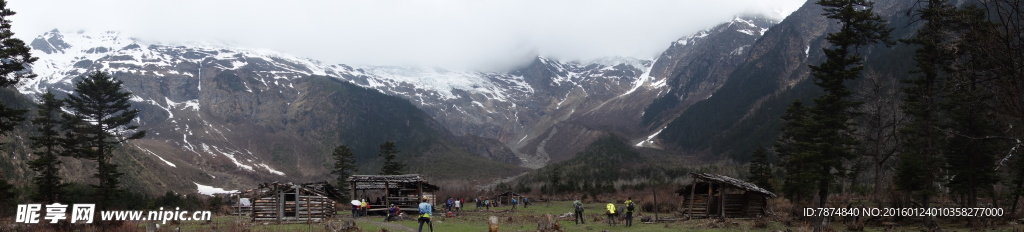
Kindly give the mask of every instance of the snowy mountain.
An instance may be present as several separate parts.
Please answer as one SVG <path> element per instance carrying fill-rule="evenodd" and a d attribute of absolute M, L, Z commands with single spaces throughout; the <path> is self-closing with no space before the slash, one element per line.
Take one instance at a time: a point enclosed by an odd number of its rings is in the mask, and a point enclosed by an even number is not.
<path fill-rule="evenodd" d="M 133 93 L 133 107 L 140 109 L 138 123 L 149 132 L 146 138 L 131 142 L 124 152 L 136 153 L 129 162 L 149 180 L 166 189 L 179 190 L 206 186 L 237 189 L 261 181 L 307 181 L 328 179 L 329 152 L 337 145 L 349 145 L 356 153 L 360 169 L 369 174 L 378 168 L 377 145 L 394 140 L 404 152 L 399 156 L 411 163 L 420 163 L 442 158 L 468 161 L 428 166 L 411 165 L 410 171 L 425 173 L 441 178 L 449 178 L 459 173 L 442 170 L 490 171 L 475 177 L 482 181 L 519 173 L 518 161 L 510 150 L 494 140 L 452 134 L 430 117 L 405 100 L 356 86 L 332 77 L 349 76 L 361 72 L 343 65 L 325 65 L 318 62 L 268 50 L 239 48 L 216 44 L 196 43 L 173 45 L 143 42 L 114 32 L 92 33 L 64 33 L 54 30 L 38 37 L 31 44 L 40 58 L 32 69 L 40 77 L 23 81 L 17 88 L 23 95 L 36 96 L 48 90 L 63 95 L 70 93 L 75 79 L 94 70 L 106 71 L 125 83 L 125 88 Z M 31 159 L 28 151 L 10 156 L 8 160 Z"/>
<path fill-rule="evenodd" d="M 681 153 L 697 153 L 743 161 L 749 160 L 751 153 L 761 146 L 769 147 L 776 139 L 783 121 L 779 120 L 791 103 L 799 99 L 806 103 L 822 93 L 820 87 L 814 85 L 808 66 L 819 64 L 826 59 L 821 49 L 831 46 L 825 39 L 828 33 L 839 31 L 840 24 L 822 16 L 824 9 L 813 1 L 808 1 L 781 22 L 765 32 L 763 36 L 742 51 L 747 54 L 737 63 L 718 75 L 725 77 L 712 94 L 692 95 L 704 91 L 683 91 L 671 94 L 676 98 L 664 97 L 647 109 L 652 125 L 662 124 L 662 118 L 673 118 L 656 138 Z M 863 46 L 858 52 L 865 57 L 866 70 L 870 70 L 878 76 L 888 78 L 905 78 L 912 67 L 913 46 L 898 44 L 892 47 L 880 45 L 874 46 Z M 914 1 L 875 1 L 874 11 L 888 21 L 890 27 L 894 28 L 891 39 L 905 39 L 913 36 L 919 23 L 911 13 L 915 6 Z M 861 81 L 852 81 L 848 84 L 853 92 L 864 93 L 869 92 Z M 675 107 L 680 103 L 689 104 L 684 108 Z M 687 99 L 700 99 L 690 104 Z"/>
<path fill-rule="evenodd" d="M 552 158 L 542 149 L 532 148 L 526 152 L 521 149 L 533 140 L 543 141 L 542 135 L 558 123 L 573 117 L 576 112 L 583 113 L 590 101 L 603 101 L 642 87 L 646 89 L 664 87 L 652 85 L 651 80 L 640 79 L 652 62 L 627 58 L 601 60 L 589 63 L 571 62 L 564 63 L 539 56 L 531 65 L 506 73 L 496 73 L 453 71 L 438 69 L 400 67 L 359 67 L 342 78 L 358 85 L 379 90 L 384 93 L 408 99 L 457 134 L 494 138 L 515 149 L 520 161 L 527 167 L 540 167 Z"/>
<path fill-rule="evenodd" d="M 751 16 L 749 17 L 737 17 L 728 22 L 673 42 L 666 51 L 662 53 L 652 68 L 652 76 L 668 77 L 669 92 L 659 96 L 643 108 L 642 123 L 647 128 L 654 130 L 645 140 L 638 142 L 636 146 L 659 147 L 655 139 L 663 130 L 668 122 L 676 118 L 694 104 L 708 99 L 728 81 L 732 72 L 756 52 L 751 50 L 755 43 L 777 23 L 764 17 Z"/>
<path fill-rule="evenodd" d="M 657 136 L 668 122 L 695 101 L 707 98 L 725 82 L 726 73 L 743 60 L 751 45 L 775 23 L 760 17 L 739 17 L 729 22 L 670 43 L 668 49 L 656 60 L 617 57 L 586 61 L 561 61 L 542 57 L 508 72 L 484 72 L 418 67 L 377 66 L 354 66 L 324 63 L 279 52 L 211 43 L 167 44 L 143 41 L 113 32 L 49 32 L 30 42 L 40 60 L 32 67 L 38 78 L 23 81 L 17 90 L 33 97 L 49 90 L 61 95 L 70 93 L 74 79 L 95 69 L 110 72 L 134 94 L 132 101 L 141 111 L 139 122 L 150 135 L 129 145 L 164 170 L 189 169 L 202 174 L 177 174 L 161 181 L 176 188 L 210 187 L 233 188 L 256 181 L 325 179 L 329 151 L 341 143 L 354 147 L 361 170 L 374 170 L 379 166 L 374 146 L 385 141 L 397 141 L 410 164 L 431 163 L 439 159 L 458 159 L 472 162 L 442 162 L 442 166 L 413 165 L 417 170 L 445 178 L 453 173 L 486 173 L 485 177 L 510 176 L 523 170 L 514 166 L 538 168 L 552 162 L 568 159 L 594 141 L 610 134 L 631 138 L 637 146 L 660 148 Z"/>
<path fill-rule="evenodd" d="M 344 73 L 341 78 L 361 86 L 408 99 L 457 134 L 497 139 L 511 148 L 526 167 L 537 168 L 550 162 L 567 159 L 601 136 L 611 134 L 633 138 L 637 146 L 658 147 L 655 137 L 665 124 L 689 105 L 706 98 L 725 82 L 727 73 L 746 58 L 748 48 L 776 22 L 762 17 L 736 17 L 731 21 L 672 42 L 667 50 L 656 60 L 617 57 L 586 61 L 561 61 L 539 57 L 527 65 L 509 72 L 495 73 L 453 71 L 441 69 L 398 67 L 355 67 L 353 72 Z M 657 102 L 665 106 L 648 107 L 661 98 L 687 99 L 669 103 Z M 646 115 L 646 111 L 659 107 L 672 108 Z"/>

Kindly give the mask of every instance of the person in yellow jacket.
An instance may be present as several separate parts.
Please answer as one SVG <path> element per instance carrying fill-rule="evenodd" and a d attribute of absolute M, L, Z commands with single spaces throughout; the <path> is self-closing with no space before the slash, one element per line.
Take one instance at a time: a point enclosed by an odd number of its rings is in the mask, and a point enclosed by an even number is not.
<path fill-rule="evenodd" d="M 635 203 L 631 200 L 630 196 L 624 203 L 626 206 L 625 213 L 625 226 L 629 227 L 632 226 L 633 216 L 635 209 Z"/>
<path fill-rule="evenodd" d="M 616 225 L 615 220 L 616 213 L 616 209 L 614 203 L 608 203 L 606 207 L 606 213 L 608 217 L 609 225 L 614 226 Z"/>

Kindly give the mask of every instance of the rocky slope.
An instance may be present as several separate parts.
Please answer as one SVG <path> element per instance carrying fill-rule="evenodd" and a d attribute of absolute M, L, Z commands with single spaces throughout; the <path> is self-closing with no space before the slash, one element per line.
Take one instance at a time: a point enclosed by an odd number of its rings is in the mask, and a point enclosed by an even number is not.
<path fill-rule="evenodd" d="M 612 135 L 629 138 L 634 146 L 661 147 L 657 136 L 669 121 L 721 88 L 739 64 L 756 51 L 751 47 L 775 22 L 759 17 L 738 17 L 729 22 L 670 43 L 668 48 L 656 61 L 620 57 L 586 61 L 561 61 L 539 57 L 528 64 L 506 72 L 453 71 L 435 68 L 381 66 L 356 67 L 339 64 L 329 64 L 272 51 L 206 43 L 164 44 L 143 42 L 114 32 L 92 33 L 64 33 L 55 30 L 35 39 L 31 44 L 41 59 L 32 69 L 40 77 L 22 82 L 17 91 L 32 97 L 50 89 L 62 96 L 71 92 L 74 79 L 95 69 L 110 72 L 135 94 L 131 100 L 142 112 L 138 121 L 150 135 L 129 145 L 139 175 L 153 176 L 165 189 L 186 189 L 193 185 L 243 188 L 257 181 L 280 180 L 298 181 L 327 178 L 328 151 L 341 143 L 354 147 L 362 173 L 374 173 L 377 168 L 376 145 L 389 140 L 398 142 L 412 170 L 446 178 L 470 175 L 482 178 L 510 176 L 523 170 L 514 166 L 538 168 L 552 162 L 569 159 L 594 141 Z M 26 151 L 17 158 L 30 159 Z"/>
<path fill-rule="evenodd" d="M 399 67 L 358 67 L 340 77 L 361 86 L 377 89 L 387 94 L 406 98 L 430 114 L 455 133 L 497 139 L 511 148 L 526 167 L 538 168 L 552 161 L 566 160 L 583 149 L 596 139 L 612 134 L 631 138 L 637 146 L 658 147 L 655 137 L 660 129 L 690 104 L 707 98 L 724 83 L 728 73 L 747 57 L 750 46 L 775 23 L 762 17 L 737 17 L 731 21 L 672 42 L 667 50 L 655 61 L 621 57 L 587 61 L 561 61 L 540 57 L 525 66 L 504 73 L 462 72 L 434 69 Z"/>
<path fill-rule="evenodd" d="M 729 157 L 741 160 L 749 159 L 749 154 L 758 146 L 770 146 L 777 134 L 785 108 L 796 99 L 803 99 L 805 103 L 821 93 L 819 88 L 814 86 L 810 78 L 808 65 L 821 63 L 824 58 L 822 48 L 830 45 L 824 39 L 827 33 L 836 31 L 838 24 L 823 17 L 821 7 L 810 1 L 769 30 L 748 49 L 748 55 L 728 75 L 725 82 L 712 96 L 691 106 L 668 124 L 663 133 L 657 136 L 672 148 L 691 153 L 703 153 L 708 155 Z M 901 44 L 891 48 L 883 45 L 864 47 L 861 52 L 866 58 L 869 69 L 888 79 L 907 76 L 913 51 Z M 914 33 L 914 24 L 907 13 L 914 3 L 905 1 L 877 1 L 874 10 L 891 22 L 890 27 L 896 28 L 893 34 L 894 40 L 907 38 Z M 856 88 L 858 83 L 854 82 L 849 85 Z"/>
<path fill-rule="evenodd" d="M 148 44 L 113 32 L 97 33 L 62 33 L 56 30 L 39 37 L 31 43 L 40 58 L 32 70 L 40 76 L 24 82 L 17 88 L 23 95 L 36 95 L 48 90 L 63 94 L 71 93 L 73 80 L 92 70 L 104 70 L 124 82 L 126 88 L 133 93 L 133 106 L 141 110 L 138 123 L 149 132 L 146 138 L 132 142 L 127 153 L 140 153 L 137 169 L 157 171 L 155 182 L 167 185 L 166 189 L 179 190 L 205 185 L 233 188 L 246 188 L 259 181 L 307 181 L 329 179 L 330 150 L 341 144 L 353 147 L 362 173 L 376 173 L 380 161 L 376 154 L 378 144 L 394 140 L 404 152 L 400 156 L 409 166 L 410 172 L 420 172 L 440 178 L 454 178 L 462 172 L 480 171 L 474 177 L 484 181 L 488 178 L 512 175 L 521 171 L 512 152 L 493 140 L 453 135 L 435 120 L 405 100 L 360 87 L 336 78 L 351 69 L 337 65 L 323 65 L 317 62 L 267 50 L 236 48 L 212 44 L 194 44 L 176 45 Z M 468 162 L 435 162 L 440 160 L 463 160 Z M 30 154 L 21 154 L 21 159 L 32 159 Z M 422 163 L 438 163 L 434 165 L 413 165 Z"/>

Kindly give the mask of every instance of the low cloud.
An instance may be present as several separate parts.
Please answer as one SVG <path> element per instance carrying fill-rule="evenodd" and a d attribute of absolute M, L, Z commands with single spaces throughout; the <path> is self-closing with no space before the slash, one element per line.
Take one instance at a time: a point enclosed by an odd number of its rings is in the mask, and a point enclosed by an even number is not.
<path fill-rule="evenodd" d="M 18 37 L 29 39 L 54 28 L 64 31 L 116 31 L 145 40 L 173 43 L 183 41 L 213 41 L 233 43 L 241 46 L 267 48 L 333 63 L 380 65 L 431 65 L 449 67 L 505 67 L 520 64 L 537 55 L 561 59 L 584 60 L 610 56 L 628 56 L 642 58 L 654 58 L 676 39 L 715 25 L 740 14 L 760 13 L 780 20 L 803 4 L 804 0 L 729 0 L 707 1 L 650 0 L 630 1 L 606 0 L 575 1 L 541 0 L 498 1 L 460 0 L 442 1 L 396 0 L 353 1 L 219 1 L 197 0 L 163 1 L 113 0 L 70 1 L 38 0 L 9 0 L 8 7 L 19 13 L 11 18 Z"/>

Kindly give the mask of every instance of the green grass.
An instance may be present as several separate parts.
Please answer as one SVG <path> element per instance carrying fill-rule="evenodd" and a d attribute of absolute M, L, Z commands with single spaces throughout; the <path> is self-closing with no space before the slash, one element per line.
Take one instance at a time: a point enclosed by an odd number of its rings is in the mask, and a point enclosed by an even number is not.
<path fill-rule="evenodd" d="M 585 205 L 586 224 L 576 225 L 571 218 L 558 218 L 556 217 L 572 211 L 571 201 L 536 203 L 527 208 L 496 207 L 489 210 L 483 209 L 478 210 L 471 206 L 454 218 L 445 217 L 443 212 L 437 212 L 433 219 L 435 232 L 474 232 L 487 231 L 487 217 L 496 216 L 499 220 L 499 229 L 503 232 L 536 231 L 538 223 L 546 213 L 554 215 L 564 231 L 643 231 L 648 232 L 691 231 L 720 232 L 733 231 L 772 231 L 792 229 L 796 231 L 810 231 L 809 227 L 788 228 L 779 222 L 770 222 L 766 228 L 754 228 L 754 220 L 732 219 L 721 222 L 717 219 L 706 219 L 648 224 L 640 222 L 640 216 L 653 216 L 653 214 L 639 212 L 632 227 L 624 227 L 620 221 L 618 226 L 609 226 L 605 221 L 603 210 L 605 203 L 590 203 Z M 182 231 L 324 231 L 324 223 L 306 224 L 291 224 L 255 223 L 250 222 L 243 217 L 241 221 L 232 216 L 218 216 L 211 222 L 183 222 L 179 224 L 162 225 L 162 228 L 178 228 Z M 360 217 L 356 224 L 365 232 L 376 232 L 385 229 L 392 232 L 407 231 L 394 228 L 410 228 L 414 231 L 418 226 L 415 216 L 407 216 L 405 220 L 390 222 L 383 222 L 383 216 Z M 997 226 L 986 231 L 1021 231 L 1024 227 L 1017 225 L 1012 226 Z M 917 231 L 922 229 L 917 224 L 909 223 L 898 227 L 897 231 Z M 969 231 L 961 225 L 944 224 L 943 228 L 952 231 Z M 340 212 L 335 220 L 350 219 L 350 212 Z M 838 231 L 845 231 L 846 226 L 836 221 L 832 227 Z M 886 231 L 886 228 L 868 226 L 864 231 Z M 675 215 L 660 214 L 663 218 Z M 140 222 L 139 229 L 143 229 L 144 225 Z"/>
<path fill-rule="evenodd" d="M 518 208 L 514 210 L 509 207 L 497 207 L 490 210 L 483 209 L 477 210 L 473 205 L 456 217 L 452 218 L 442 217 L 443 213 L 439 212 L 433 218 L 435 231 L 453 231 L 458 232 L 463 231 L 470 232 L 487 231 L 487 218 L 496 215 L 499 219 L 499 231 L 536 231 L 539 222 L 545 214 L 554 215 L 564 231 L 650 231 L 654 232 L 669 231 L 772 231 L 783 227 L 777 224 L 765 229 L 752 229 L 752 221 L 746 220 L 734 220 L 735 224 L 727 223 L 720 228 L 707 228 L 704 220 L 697 220 L 685 222 L 669 223 L 646 224 L 639 221 L 639 215 L 653 215 L 640 213 L 634 220 L 634 227 L 624 227 L 620 221 L 618 226 L 611 226 L 606 223 L 603 211 L 605 203 L 595 203 L 585 204 L 587 224 L 577 225 L 570 218 L 556 218 L 564 213 L 572 212 L 571 201 L 534 204 L 527 208 Z M 418 228 L 418 224 L 413 218 L 396 222 L 392 222 L 414 229 Z M 379 231 L 377 230 L 367 230 L 364 227 L 364 231 Z"/>

